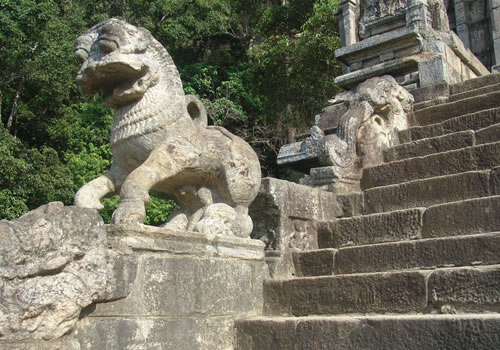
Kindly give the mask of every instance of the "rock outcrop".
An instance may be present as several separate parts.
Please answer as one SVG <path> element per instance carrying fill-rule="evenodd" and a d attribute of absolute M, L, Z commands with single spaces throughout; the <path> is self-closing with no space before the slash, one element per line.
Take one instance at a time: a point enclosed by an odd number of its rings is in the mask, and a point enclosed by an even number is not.
<path fill-rule="evenodd" d="M 18 219 L 10 221 L 0 220 L 0 340 L 35 339 L 56 339 L 71 331 L 75 325 L 83 308 L 98 300 L 113 299 L 127 294 L 127 286 L 121 285 L 121 292 L 115 289 L 117 283 L 115 271 L 115 264 L 118 254 L 108 252 L 106 241 L 106 232 L 102 219 L 95 210 L 76 207 L 65 207 L 59 202 L 53 202 L 28 213 Z"/>

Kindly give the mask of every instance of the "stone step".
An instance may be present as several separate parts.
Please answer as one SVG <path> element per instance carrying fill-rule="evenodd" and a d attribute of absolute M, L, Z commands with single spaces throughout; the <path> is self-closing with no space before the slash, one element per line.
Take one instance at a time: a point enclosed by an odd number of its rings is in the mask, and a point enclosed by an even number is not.
<path fill-rule="evenodd" d="M 439 311 L 444 305 L 449 310 L 455 312 L 497 311 L 500 300 L 500 265 L 490 265 L 488 266 L 436 269 L 432 271 L 425 270 L 359 274 L 301 278 L 286 280 L 265 281 L 264 290 L 264 312 L 268 315 L 288 315 L 303 316 L 307 315 L 379 312 L 387 313 L 432 312 Z"/>
<path fill-rule="evenodd" d="M 474 199 L 433 206 L 426 209 L 423 214 L 422 220 L 423 224 L 421 234 L 422 238 L 431 238 L 455 236 L 463 236 L 472 234 L 492 232 L 500 231 L 500 195 L 483 198 Z"/>
<path fill-rule="evenodd" d="M 331 261 L 331 274 L 348 274 L 391 271 L 413 269 L 433 269 L 442 267 L 483 265 L 500 264 L 500 232 L 481 234 L 465 236 L 424 239 L 402 242 L 395 242 L 343 248 L 336 250 Z M 301 259 L 295 259 L 302 264 L 297 264 L 296 270 L 302 273 L 309 273 L 314 270 L 310 267 L 306 269 L 302 267 L 315 260 L 311 252 Z M 320 267 L 315 271 L 321 271 Z"/>
<path fill-rule="evenodd" d="M 293 258 L 296 276 L 301 277 L 321 276 L 360 273 L 383 272 L 416 269 L 433 269 L 442 267 L 483 265 L 500 264 L 500 232 L 464 236 L 424 239 L 349 247 L 337 249 L 319 249 L 308 251 L 293 252 Z"/>
<path fill-rule="evenodd" d="M 356 313 L 409 313 L 436 312 L 444 307 L 453 312 L 499 311 L 500 301 L 500 265 L 489 265 L 469 267 L 443 268 L 428 270 L 366 273 L 313 277 L 306 277 L 283 280 L 265 280 L 264 285 L 264 315 L 287 316 L 330 315 Z"/>
<path fill-rule="evenodd" d="M 454 150 L 476 145 L 476 137 L 474 131 L 468 130 L 445 135 L 423 139 L 395 146 L 384 151 L 384 161 L 388 162 L 422 156 Z"/>
<path fill-rule="evenodd" d="M 391 350 L 435 350 L 442 349 L 453 350 L 490 350 L 499 348 L 500 340 L 500 314 L 468 314 L 466 315 L 380 315 L 331 317 L 326 316 L 306 317 L 262 317 L 237 321 L 235 325 L 235 350 L 290 350 L 294 349 L 309 350 L 366 350 L 370 349 Z"/>
<path fill-rule="evenodd" d="M 403 272 L 379 273 L 295 278 L 287 280 L 268 280 L 264 282 L 264 314 L 277 316 L 290 315 L 298 316 L 371 312 L 387 313 L 423 312 L 428 306 L 426 285 L 430 271 L 405 271 Z"/>
<path fill-rule="evenodd" d="M 472 90 L 480 89 L 481 88 L 492 85 L 500 84 L 500 73 L 495 73 L 487 75 L 478 78 L 472 79 L 466 81 L 451 85 L 450 88 L 450 95 L 454 95 L 466 92 Z"/>
<path fill-rule="evenodd" d="M 423 222 L 423 215 L 425 208 L 412 208 L 414 209 L 400 210 L 391 212 L 345 218 L 329 221 L 321 222 L 318 226 L 318 248 L 335 248 L 387 242 L 404 241 L 420 238 Z"/>
<path fill-rule="evenodd" d="M 451 90 L 455 90 L 449 97 L 447 102 L 453 102 L 464 99 L 482 95 L 494 92 L 500 90 L 500 80 L 497 76 L 494 78 L 498 79 L 495 84 L 487 85 L 464 91 L 456 91 L 455 87 L 450 87 Z"/>
<path fill-rule="evenodd" d="M 429 107 L 436 106 L 442 104 L 453 102 L 486 94 L 498 91 L 500 90 L 500 82 L 492 85 L 488 85 L 474 89 L 457 93 L 451 95 L 449 91 L 439 92 L 436 98 L 428 100 L 417 102 L 413 105 L 413 111 L 415 112 Z"/>
<path fill-rule="evenodd" d="M 421 179 L 472 171 L 492 169 L 500 164 L 500 141 L 468 147 L 461 149 L 401 160 L 383 164 L 373 167 L 364 169 L 361 181 L 361 187 L 363 190 Z"/>
<path fill-rule="evenodd" d="M 416 126 L 399 132 L 399 138 L 401 143 L 405 143 L 427 138 L 429 138 L 466 130 L 478 130 L 500 122 L 500 108 L 494 108 L 478 112 L 463 115 L 443 121 L 442 123 L 437 123 L 425 126 Z"/>
<path fill-rule="evenodd" d="M 363 206 L 364 214 L 370 214 L 379 213 L 418 207 L 427 207 L 438 204 L 494 195 L 495 188 L 490 188 L 490 180 L 492 176 L 492 170 L 486 170 L 482 171 L 473 171 L 410 181 L 398 184 L 384 186 L 368 189 L 363 192 Z"/>
<path fill-rule="evenodd" d="M 456 101 L 441 104 L 424 108 L 414 112 L 415 119 L 418 125 L 423 126 L 437 123 L 466 114 L 472 113 L 493 108 L 500 107 L 500 91 L 493 92 Z"/>
<path fill-rule="evenodd" d="M 462 236 L 500 231 L 500 195 L 495 195 L 476 199 L 472 199 L 436 205 L 425 208 L 416 208 L 338 219 L 334 221 L 323 221 L 318 224 L 318 247 L 322 249 L 329 248 L 336 248 L 392 242 L 407 241 L 423 238 L 434 238 L 454 236 Z M 319 260 L 324 261 L 327 257 Z"/>
<path fill-rule="evenodd" d="M 500 123 L 497 123 L 481 129 L 475 132 L 476 142 L 476 144 L 481 144 L 492 143 L 498 141 L 500 141 Z"/>
<path fill-rule="evenodd" d="M 334 273 L 335 256 L 338 250 L 330 248 L 318 249 L 306 251 L 298 251 L 292 252 L 293 263 L 296 277 L 303 277 L 320 276 L 333 275 Z"/>

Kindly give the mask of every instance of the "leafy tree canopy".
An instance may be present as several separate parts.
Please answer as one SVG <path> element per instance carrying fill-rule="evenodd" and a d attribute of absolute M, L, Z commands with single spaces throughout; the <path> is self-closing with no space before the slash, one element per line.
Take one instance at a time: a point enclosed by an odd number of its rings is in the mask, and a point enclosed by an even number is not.
<path fill-rule="evenodd" d="M 100 1 L 78 0 L 0 0 L 0 94 L 1 127 L 0 132 L 0 218 L 12 218 L 49 201 L 58 200 L 70 205 L 75 192 L 81 185 L 105 172 L 111 164 L 111 152 L 108 143 L 113 112 L 102 105 L 100 97 L 84 98 L 79 94 L 73 79 L 78 66 L 73 56 L 73 41 L 82 32 L 98 22 L 110 17 L 117 17 L 147 28 L 170 52 L 180 72 L 186 93 L 198 95 L 204 102 L 212 124 L 221 125 L 246 139 L 259 153 L 264 176 L 289 176 L 275 165 L 277 151 L 295 129 L 309 127 L 325 102 L 338 91 L 333 82 L 340 67 L 333 54 L 339 43 L 336 19 L 333 14 L 338 5 L 336 0 L 104 0 Z M 151 203 L 147 210 L 147 223 L 160 224 L 176 206 L 161 194 L 153 193 Z M 103 201 L 106 208 L 100 212 L 107 221 L 120 199 L 113 197 Z"/>

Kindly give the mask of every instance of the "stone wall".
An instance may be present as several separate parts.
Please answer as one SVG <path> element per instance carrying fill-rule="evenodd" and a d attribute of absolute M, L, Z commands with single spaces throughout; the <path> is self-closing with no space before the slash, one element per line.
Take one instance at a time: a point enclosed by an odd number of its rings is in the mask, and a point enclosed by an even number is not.
<path fill-rule="evenodd" d="M 500 43 L 495 43 L 499 38 L 500 25 L 499 21 L 500 15 L 499 9 L 500 3 L 494 0 L 474 0 L 470 1 L 458 0 L 449 0 L 445 2 L 450 25 L 450 29 L 457 33 L 457 34 L 464 44 L 465 47 L 470 49 L 488 69 L 500 63 Z"/>

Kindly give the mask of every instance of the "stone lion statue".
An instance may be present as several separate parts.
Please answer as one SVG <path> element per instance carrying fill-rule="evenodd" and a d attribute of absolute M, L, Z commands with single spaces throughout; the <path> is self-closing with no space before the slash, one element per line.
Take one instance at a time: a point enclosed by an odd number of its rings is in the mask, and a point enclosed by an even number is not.
<path fill-rule="evenodd" d="M 144 28 L 139 28 L 117 19 L 109 19 L 94 26 L 75 41 L 75 54 L 82 63 L 75 80 L 84 95 L 93 95 L 101 91 L 104 103 L 115 110 L 110 143 L 113 155 L 113 164 L 107 173 L 84 185 L 75 196 L 75 205 L 97 209 L 102 208 L 100 201 L 103 197 L 119 193 L 121 198 L 119 207 L 113 214 L 113 224 L 142 224 L 145 216 L 145 205 L 149 199 L 148 192 L 152 189 L 165 193 L 175 195 L 181 208 L 165 225 L 170 228 L 196 231 L 204 233 L 232 234 L 248 238 L 252 229 L 252 221 L 248 214 L 248 207 L 257 195 L 261 179 L 260 165 L 256 154 L 246 142 L 221 127 L 207 126 L 207 116 L 204 106 L 196 97 L 184 94 L 182 85 L 177 69 L 165 48 Z"/>
<path fill-rule="evenodd" d="M 399 143 L 398 131 L 408 128 L 408 113 L 412 110 L 414 98 L 408 91 L 399 85 L 393 77 L 387 75 L 369 79 L 358 85 L 355 89 L 336 97 L 343 100 L 349 110 L 341 117 L 335 135 L 328 135 L 323 138 L 323 162 L 327 165 L 337 166 L 341 168 L 350 168 L 355 160 L 360 159 L 362 168 L 373 166 L 383 162 L 383 150 Z"/>
<path fill-rule="evenodd" d="M 398 131 L 409 128 L 408 116 L 413 107 L 413 97 L 409 92 L 399 85 L 393 77 L 387 76 L 371 78 L 358 85 L 355 89 L 338 94 L 331 102 L 338 104 L 342 103 L 347 107 L 347 111 L 335 122 L 336 130 L 335 134 L 327 134 L 319 127 L 321 116 L 316 116 L 316 125 L 311 128 L 309 137 L 302 141 L 283 146 L 278 156 L 278 164 L 294 164 L 298 169 L 297 165 L 300 161 L 314 163 L 309 175 L 305 175 L 300 183 L 338 193 L 344 193 L 360 191 L 360 182 L 363 168 L 370 167 L 380 164 L 384 161 L 384 150 L 399 143 Z"/>

